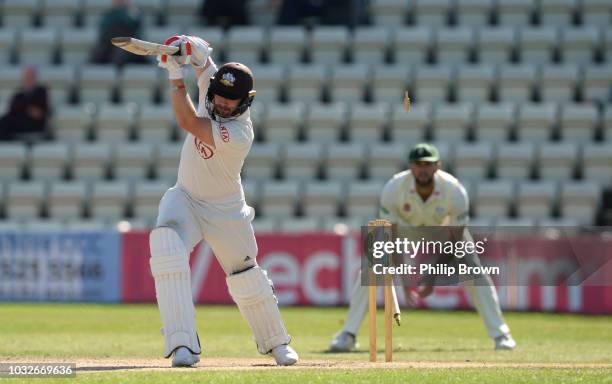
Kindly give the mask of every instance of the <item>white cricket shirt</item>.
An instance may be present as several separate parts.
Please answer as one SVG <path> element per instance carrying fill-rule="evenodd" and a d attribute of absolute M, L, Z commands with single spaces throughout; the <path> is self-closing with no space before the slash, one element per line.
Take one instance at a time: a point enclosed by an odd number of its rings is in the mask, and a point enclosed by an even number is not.
<path fill-rule="evenodd" d="M 211 119 L 213 133 L 215 145 L 214 149 L 191 134 L 187 135 L 182 148 L 179 165 L 177 185 L 188 193 L 191 197 L 203 202 L 214 203 L 227 203 L 244 200 L 244 194 L 241 183 L 240 173 L 245 159 L 251 147 L 254 137 L 253 128 L 249 109 L 233 121 L 219 122 Z M 211 77 L 216 71 L 216 67 L 212 66 L 201 74 L 198 80 L 199 100 L 197 111 L 197 116 L 204 117 L 210 117 L 205 106 L 205 101 Z"/>
<path fill-rule="evenodd" d="M 416 190 L 414 177 L 409 169 L 394 175 L 386 184 L 383 189 L 380 201 L 380 217 L 391 221 L 401 226 L 434 226 L 443 225 L 448 217 L 447 225 L 454 226 L 460 226 L 467 225 L 469 218 L 469 200 L 465 188 L 455 177 L 446 172 L 439 170 L 434 174 L 434 190 L 427 200 L 423 200 Z"/>

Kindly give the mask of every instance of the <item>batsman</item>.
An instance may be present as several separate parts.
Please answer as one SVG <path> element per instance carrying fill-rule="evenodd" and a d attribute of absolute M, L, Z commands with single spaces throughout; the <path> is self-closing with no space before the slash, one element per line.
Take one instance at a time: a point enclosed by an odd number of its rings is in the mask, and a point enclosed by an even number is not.
<path fill-rule="evenodd" d="M 456 227 L 466 227 L 469 220 L 469 201 L 465 188 L 456 178 L 440 169 L 441 164 L 438 149 L 431 144 L 421 143 L 413 147 L 409 154 L 410 169 L 396 174 L 384 186 L 380 200 L 380 218 L 389 220 L 394 224 L 405 227 L 432 226 L 446 225 Z M 486 275 L 480 275 L 474 280 L 470 280 L 466 287 L 474 305 L 482 318 L 489 336 L 494 340 L 496 349 L 515 349 L 516 343 L 510 333 L 510 329 L 503 319 L 496 290 L 490 277 Z M 368 288 L 360 284 L 359 278 L 352 292 L 348 316 L 343 329 L 336 334 L 330 345 L 330 351 L 345 352 L 356 348 L 356 335 L 367 310 L 368 302 Z M 433 279 L 424 279 L 425 284 L 420 285 L 416 291 L 411 290 L 406 298 L 413 303 L 428 296 L 433 292 Z M 465 255 L 466 261 L 473 265 L 481 265 L 477 255 Z M 463 236 L 470 236 L 468 230 L 462 230 Z"/>
<path fill-rule="evenodd" d="M 272 354 L 278 365 L 292 365 L 298 361 L 298 354 L 288 345 L 291 340 L 281 317 L 271 281 L 256 260 L 258 249 L 251 222 L 255 211 L 246 203 L 240 175 L 244 161 L 251 147 L 254 136 L 249 108 L 255 95 L 253 74 L 247 66 L 233 62 L 217 67 L 210 56 L 212 49 L 207 42 L 198 37 L 181 35 L 169 38 L 164 44 L 179 47 L 179 55 L 157 55 L 158 65 L 168 71 L 173 109 L 179 127 L 188 133 L 182 147 L 176 184 L 165 192 L 160 202 L 156 226 L 150 233 L 150 268 L 155 281 L 157 301 L 162 321 L 165 340 L 164 357 L 173 356 L 172 367 L 191 366 L 197 363 L 202 350 L 195 323 L 196 316 L 190 280 L 189 255 L 196 244 L 203 240 L 209 244 L 226 275 L 227 289 L 252 330 L 258 351 L 263 354 Z M 199 100 L 197 110 L 185 88 L 184 75 L 188 67 L 192 67 L 196 74 L 199 91 Z"/>

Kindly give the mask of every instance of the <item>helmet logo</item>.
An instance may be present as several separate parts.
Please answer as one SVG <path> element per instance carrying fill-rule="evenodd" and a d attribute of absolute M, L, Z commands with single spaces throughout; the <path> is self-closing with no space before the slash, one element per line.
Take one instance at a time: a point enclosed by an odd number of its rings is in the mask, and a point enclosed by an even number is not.
<path fill-rule="evenodd" d="M 219 81 L 223 84 L 228 87 L 232 87 L 234 86 L 235 78 L 233 74 L 228 72 L 224 74 L 223 73 L 222 79 Z"/>

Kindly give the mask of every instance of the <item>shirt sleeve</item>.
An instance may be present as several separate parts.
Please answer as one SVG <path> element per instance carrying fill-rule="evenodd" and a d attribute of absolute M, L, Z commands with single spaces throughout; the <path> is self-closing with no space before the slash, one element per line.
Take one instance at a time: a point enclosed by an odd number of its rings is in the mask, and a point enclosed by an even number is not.
<path fill-rule="evenodd" d="M 210 78 L 214 76 L 217 71 L 217 67 L 214 62 L 211 61 L 211 65 L 205 70 L 201 73 L 197 80 L 197 84 L 199 89 L 199 104 L 204 105 L 205 98 L 210 84 Z"/>
<path fill-rule="evenodd" d="M 396 198 L 395 187 L 396 183 L 391 180 L 385 185 L 381 194 L 379 209 L 379 218 L 388 220 L 395 224 L 399 223 L 399 216 L 397 215 L 396 204 Z"/>
<path fill-rule="evenodd" d="M 451 198 L 451 205 L 449 215 L 449 226 L 464 226 L 468 224 L 469 220 L 469 200 L 466 189 L 462 185 L 458 184 L 454 189 Z"/>

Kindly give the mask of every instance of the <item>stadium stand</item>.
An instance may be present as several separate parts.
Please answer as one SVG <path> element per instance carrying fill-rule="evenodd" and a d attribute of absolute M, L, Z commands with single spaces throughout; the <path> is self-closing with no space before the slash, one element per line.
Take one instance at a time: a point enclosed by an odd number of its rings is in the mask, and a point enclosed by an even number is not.
<path fill-rule="evenodd" d="M 605 0 L 370 0 L 367 26 L 323 25 L 311 20 L 307 25 L 275 26 L 269 4 L 251 1 L 252 25 L 226 28 L 201 24 L 198 15 L 199 0 L 132 0 L 144 15 L 143 39 L 160 42 L 177 33 L 197 34 L 212 44 L 217 62 L 239 60 L 253 67 L 258 94 L 251 111 L 257 138 L 245 163 L 243 178 L 247 200 L 257 208 L 255 231 L 342 230 L 344 224 L 352 228 L 375 216 L 379 194 L 384 182 L 407 165 L 406 150 L 417 141 L 432 141 L 440 146 L 446 168 L 467 185 L 475 225 L 608 225 L 602 207 L 612 206 L 605 198 L 612 188 L 612 3 Z M 12 93 L 20 84 L 21 66 L 34 63 L 39 67 L 40 80 L 51 90 L 53 136 L 49 142 L 0 142 L 0 228 L 65 229 L 94 229 L 115 227 L 120 220 L 128 220 L 134 228 L 153 226 L 159 197 L 174 182 L 184 133 L 176 126 L 163 75 L 151 58 L 148 65 L 90 65 L 89 54 L 96 38 L 97 18 L 111 4 L 110 0 L 0 0 L 0 107 L 7 110 Z M 406 89 L 413 100 L 410 112 L 406 113 L 401 102 Z"/>

